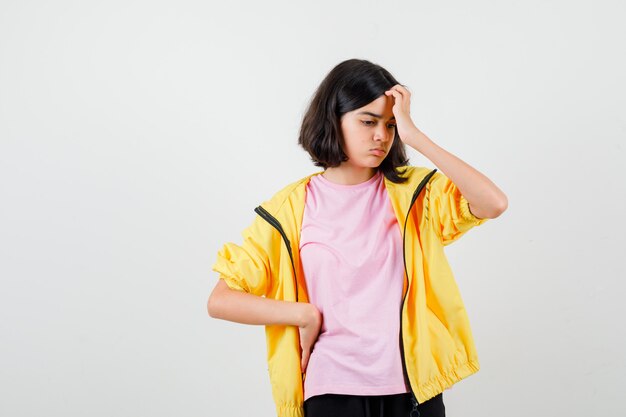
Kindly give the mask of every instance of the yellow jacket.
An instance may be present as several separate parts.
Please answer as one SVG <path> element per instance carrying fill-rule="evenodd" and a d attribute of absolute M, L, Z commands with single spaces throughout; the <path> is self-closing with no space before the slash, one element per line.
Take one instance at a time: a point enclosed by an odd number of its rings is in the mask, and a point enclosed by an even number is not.
<path fill-rule="evenodd" d="M 445 254 L 444 247 L 456 240 L 471 228 L 488 220 L 475 217 L 470 211 L 467 201 L 456 186 L 443 174 L 424 167 L 405 166 L 408 180 L 405 184 L 395 184 L 384 177 L 384 182 L 401 230 L 404 250 L 405 272 L 399 341 L 405 371 L 413 396 L 414 407 L 442 392 L 460 380 L 478 371 L 479 363 L 466 310 Z M 239 245 L 229 242 L 222 247 L 212 268 L 231 288 L 279 300 L 309 302 L 299 253 L 299 238 L 305 203 L 306 186 L 310 178 L 324 172 L 319 171 L 289 184 L 255 209 L 258 215 L 242 233 L 243 243 Z M 303 381 L 306 375 L 301 372 L 301 356 L 298 327 L 290 325 L 266 325 L 268 371 L 278 417 L 303 417 Z"/>

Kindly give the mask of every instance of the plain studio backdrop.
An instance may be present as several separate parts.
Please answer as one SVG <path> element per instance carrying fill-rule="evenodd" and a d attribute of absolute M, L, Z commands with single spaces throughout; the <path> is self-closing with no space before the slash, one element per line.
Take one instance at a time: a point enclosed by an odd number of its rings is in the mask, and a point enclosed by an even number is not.
<path fill-rule="evenodd" d="M 331 68 L 347 58 L 364 58 L 383 66 L 412 91 L 411 114 L 416 125 L 430 138 L 492 179 L 510 198 L 506 213 L 476 228 L 446 249 L 469 315 L 482 369 L 443 393 L 448 416 L 626 416 L 624 398 L 626 341 L 624 296 L 626 87 L 624 3 L 619 1 L 337 2 L 299 2 L 111 1 L 2 1 L 0 5 L 0 415 L 9 417 L 274 416 L 263 328 L 209 318 L 205 302 L 218 279 L 211 267 L 221 246 L 228 241 L 241 243 L 241 231 L 254 220 L 254 208 L 288 183 L 318 170 L 296 142 L 302 115 L 315 88 Z M 435 168 L 424 156 L 410 148 L 411 164 Z"/>

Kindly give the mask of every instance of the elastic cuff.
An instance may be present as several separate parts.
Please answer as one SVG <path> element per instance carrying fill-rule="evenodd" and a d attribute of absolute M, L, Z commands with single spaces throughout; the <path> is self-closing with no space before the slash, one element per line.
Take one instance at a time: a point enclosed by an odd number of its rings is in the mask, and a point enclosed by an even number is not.
<path fill-rule="evenodd" d="M 482 224 L 488 220 L 488 218 L 480 218 L 474 215 L 471 211 L 469 207 L 469 203 L 467 199 L 461 194 L 460 201 L 460 206 L 461 216 L 467 221 L 475 224 L 476 225 Z"/>
<path fill-rule="evenodd" d="M 219 278 L 224 280 L 230 289 L 242 291 L 245 291 L 245 288 L 244 288 L 238 284 L 236 280 L 223 274 L 220 274 Z"/>

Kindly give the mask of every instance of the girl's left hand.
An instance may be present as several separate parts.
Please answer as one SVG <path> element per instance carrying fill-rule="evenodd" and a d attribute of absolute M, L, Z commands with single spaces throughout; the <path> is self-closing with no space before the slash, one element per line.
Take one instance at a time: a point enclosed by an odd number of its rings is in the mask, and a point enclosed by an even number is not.
<path fill-rule="evenodd" d="M 395 84 L 391 89 L 386 91 L 385 95 L 390 96 L 394 98 L 394 105 L 392 109 L 396 120 L 396 128 L 399 136 L 402 142 L 406 143 L 407 138 L 414 133 L 418 129 L 413 122 L 410 116 L 410 99 L 411 93 L 403 86 L 399 84 Z"/>

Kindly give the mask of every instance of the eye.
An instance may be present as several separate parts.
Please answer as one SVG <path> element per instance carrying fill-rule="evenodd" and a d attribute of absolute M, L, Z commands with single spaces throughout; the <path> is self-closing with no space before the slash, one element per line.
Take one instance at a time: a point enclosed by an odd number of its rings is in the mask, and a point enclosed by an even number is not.
<path fill-rule="evenodd" d="M 374 122 L 376 121 L 366 120 L 361 122 L 364 122 L 362 123 L 368 126 L 370 126 L 376 123 Z"/>
<path fill-rule="evenodd" d="M 388 128 L 392 129 L 396 127 L 396 124 L 390 124 L 389 123 Z"/>

